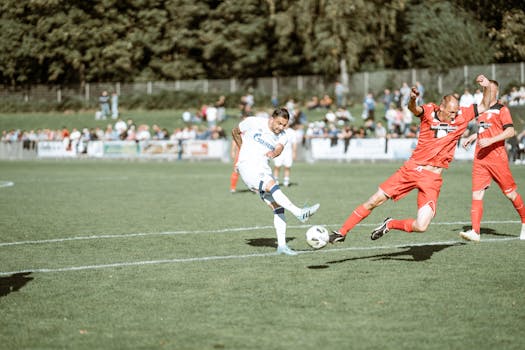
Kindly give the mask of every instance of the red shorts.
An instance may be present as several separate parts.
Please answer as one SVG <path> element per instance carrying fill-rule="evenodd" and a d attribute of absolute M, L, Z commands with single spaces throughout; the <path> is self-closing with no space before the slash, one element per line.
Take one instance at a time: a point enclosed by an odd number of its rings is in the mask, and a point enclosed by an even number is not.
<path fill-rule="evenodd" d="M 391 199 L 396 201 L 404 197 L 414 189 L 418 189 L 417 203 L 419 208 L 428 204 L 435 213 L 441 186 L 443 181 L 441 175 L 428 170 L 423 169 L 411 161 L 408 161 L 385 181 L 378 187 Z"/>
<path fill-rule="evenodd" d="M 502 160 L 504 161 L 495 161 L 491 162 L 481 161 L 474 161 L 472 173 L 472 191 L 478 191 L 487 189 L 490 185 L 492 180 L 496 182 L 502 191 L 506 194 L 516 190 L 517 186 L 511 173 L 507 159 Z"/>

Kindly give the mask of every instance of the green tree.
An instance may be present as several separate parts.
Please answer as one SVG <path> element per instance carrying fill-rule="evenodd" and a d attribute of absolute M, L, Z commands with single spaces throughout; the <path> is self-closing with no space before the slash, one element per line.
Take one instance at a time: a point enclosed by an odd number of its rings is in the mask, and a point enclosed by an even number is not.
<path fill-rule="evenodd" d="M 408 31 L 403 37 L 403 42 L 406 54 L 405 58 L 410 66 L 434 68 L 440 71 L 445 71 L 450 67 L 455 67 L 468 64 L 486 64 L 491 62 L 494 52 L 487 34 L 482 25 L 464 10 L 453 7 L 450 2 L 442 1 L 428 1 L 409 9 L 407 13 Z"/>
<path fill-rule="evenodd" d="M 514 9 L 505 13 L 502 20 L 502 27 L 499 31 L 494 28 L 490 29 L 490 35 L 495 41 L 495 53 L 494 57 L 499 61 L 508 62 L 514 62 L 525 61 L 525 12 L 520 9 Z"/>
<path fill-rule="evenodd" d="M 269 35 L 269 25 L 268 21 L 269 13 L 268 2 L 260 0 L 246 0 L 242 1 L 230 0 L 220 1 L 216 8 L 211 8 L 208 17 L 202 24 L 202 42 L 203 56 L 207 69 L 208 76 L 213 78 L 234 76 L 239 78 L 256 77 L 268 74 L 268 63 L 271 58 L 266 40 Z"/>

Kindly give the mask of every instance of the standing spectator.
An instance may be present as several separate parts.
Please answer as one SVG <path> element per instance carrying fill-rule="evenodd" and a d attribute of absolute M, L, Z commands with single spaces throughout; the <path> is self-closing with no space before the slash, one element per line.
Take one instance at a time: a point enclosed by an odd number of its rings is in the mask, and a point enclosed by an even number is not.
<path fill-rule="evenodd" d="M 369 92 L 365 97 L 363 102 L 364 110 L 363 116 L 365 116 L 364 120 L 365 119 L 368 119 L 375 120 L 375 110 L 376 102 L 372 93 L 373 92 Z"/>
<path fill-rule="evenodd" d="M 385 114 L 385 118 L 387 122 L 387 129 L 389 133 L 393 132 L 397 123 L 397 111 L 394 103 L 391 103 L 387 109 Z"/>
<path fill-rule="evenodd" d="M 118 133 L 120 139 L 121 137 L 121 135 L 125 134 L 125 133 L 128 128 L 128 126 L 125 121 L 124 121 L 120 118 L 118 118 L 114 126 L 115 131 Z"/>
<path fill-rule="evenodd" d="M 346 155 L 349 145 L 350 145 L 350 141 L 353 137 L 354 136 L 354 132 L 352 128 L 350 126 L 346 125 L 346 127 L 345 125 L 340 133 L 339 132 L 338 138 L 343 140 L 344 144 L 344 152 Z"/>
<path fill-rule="evenodd" d="M 111 115 L 112 119 L 117 119 L 119 115 L 118 106 L 119 95 L 115 92 L 113 92 L 111 98 Z"/>
<path fill-rule="evenodd" d="M 74 149 L 77 153 L 81 153 L 82 151 L 81 147 L 82 145 L 80 141 L 81 141 L 82 133 L 76 128 L 72 128 L 72 130 L 70 134 L 70 149 Z"/>
<path fill-rule="evenodd" d="M 334 91 L 336 98 L 336 108 L 345 107 L 345 92 L 346 88 L 345 87 L 340 81 L 336 81 L 335 84 Z"/>
<path fill-rule="evenodd" d="M 482 99 L 483 95 L 480 89 L 478 87 L 475 91 L 474 96 L 473 94 L 474 99 L 474 103 L 476 104 L 480 104 Z"/>
<path fill-rule="evenodd" d="M 270 207 L 274 214 L 273 222 L 277 238 L 277 254 L 298 255 L 295 251 L 289 248 L 286 242 L 286 225 L 285 210 L 291 211 L 297 219 L 304 223 L 319 209 L 319 203 L 302 209 L 293 204 L 276 183 L 269 165 L 269 160 L 279 156 L 288 141 L 283 130 L 289 122 L 289 114 L 285 108 L 277 108 L 272 114 L 270 118 L 247 118 L 242 121 L 232 131 L 232 137 L 240 149 L 238 168 L 242 179 L 250 189 L 258 191 L 261 199 Z"/>
<path fill-rule="evenodd" d="M 217 121 L 220 123 L 227 119 L 226 111 L 225 106 L 226 100 L 224 95 L 221 95 L 215 103 L 215 107 L 217 110 Z"/>
<path fill-rule="evenodd" d="M 206 111 L 206 118 L 209 129 L 210 128 L 215 126 L 217 122 L 218 118 L 218 110 L 215 106 L 209 105 L 211 106 L 207 106 Z"/>
<path fill-rule="evenodd" d="M 295 119 L 295 110 L 296 106 L 295 101 L 293 97 L 290 97 L 286 103 L 285 106 L 289 114 L 290 118 L 292 120 L 292 124 Z"/>
<path fill-rule="evenodd" d="M 354 209 L 341 227 L 330 236 L 330 243 L 343 242 L 348 232 L 369 215 L 376 208 L 381 205 L 389 199 L 396 201 L 404 197 L 414 189 L 418 190 L 417 204 L 418 210 L 416 219 L 410 218 L 399 220 L 395 220 L 389 217 L 385 219 L 383 223 L 372 232 L 371 239 L 376 240 L 393 229 L 409 232 L 425 232 L 436 212 L 437 202 L 442 183 L 441 173 L 453 159 L 457 143 L 467 127 L 470 121 L 488 109 L 490 95 L 489 80 L 481 74 L 476 79 L 480 85 L 484 87 L 484 98 L 480 106 L 472 105 L 467 108 L 459 108 L 457 99 L 451 95 L 444 96 L 439 107 L 432 102 L 421 106 L 416 105 L 418 90 L 414 87 L 411 91 L 408 107 L 412 113 L 421 119 L 419 136 L 417 145 L 408 161 L 399 169 L 380 185 L 378 191 L 372 195 L 369 199 Z"/>
<path fill-rule="evenodd" d="M 110 98 L 107 91 L 104 90 L 100 96 L 99 97 L 99 101 L 101 116 L 102 119 L 106 119 L 110 114 L 110 107 L 109 102 Z"/>
<path fill-rule="evenodd" d="M 515 106 L 519 105 L 519 104 L 521 97 L 520 93 L 517 88 L 516 86 L 513 86 L 509 94 L 509 100 L 508 105 L 511 106 Z"/>
<path fill-rule="evenodd" d="M 386 113 L 387 111 L 390 107 L 390 105 L 393 101 L 393 96 L 390 90 L 391 89 L 385 89 L 382 97 L 382 101 L 384 108 L 385 116 L 386 118 Z"/>
<path fill-rule="evenodd" d="M 501 190 L 510 201 L 520 217 L 522 225 L 520 239 L 525 241 L 525 207 L 522 197 L 517 191 L 517 186 L 511 172 L 504 141 L 515 136 L 512 117 L 508 108 L 498 102 L 499 83 L 491 79 L 491 92 L 490 109 L 479 116 L 476 120 L 479 126 L 478 133 L 470 136 L 462 143 L 465 148 L 477 139 L 472 172 L 471 230 L 459 233 L 464 240 L 480 242 L 480 228 L 483 211 L 483 196 L 493 180 L 497 183 Z"/>
<path fill-rule="evenodd" d="M 278 96 L 276 95 L 272 95 L 271 99 L 271 103 L 273 108 L 277 108 L 279 104 Z"/>
<path fill-rule="evenodd" d="M 251 110 L 252 110 L 255 104 L 255 102 L 253 94 L 253 89 L 251 88 L 249 88 L 248 93 L 246 96 L 246 103 L 250 109 Z"/>
<path fill-rule="evenodd" d="M 395 105 L 397 107 L 401 108 L 402 106 L 402 97 L 401 93 L 399 89 L 395 89 L 392 97 L 392 101 Z"/>
<path fill-rule="evenodd" d="M 464 92 L 461 96 L 459 100 L 459 103 L 460 107 L 467 107 L 475 103 L 474 97 L 471 93 L 469 89 L 470 88 L 465 88 Z"/>
<path fill-rule="evenodd" d="M 64 149 L 68 151 L 71 149 L 70 137 L 70 133 L 68 129 L 64 126 L 60 132 L 62 143 L 63 141 Z"/>
<path fill-rule="evenodd" d="M 423 85 L 418 81 L 417 80 L 415 84 L 417 91 L 418 89 L 419 93 L 418 100 L 415 102 L 419 105 L 421 105 L 425 103 L 424 100 L 425 89 Z"/>
<path fill-rule="evenodd" d="M 399 91 L 401 96 L 401 100 L 400 103 L 401 107 L 405 108 L 408 104 L 410 98 L 411 90 L 407 83 L 408 82 L 404 82 L 403 81 L 402 86 Z"/>

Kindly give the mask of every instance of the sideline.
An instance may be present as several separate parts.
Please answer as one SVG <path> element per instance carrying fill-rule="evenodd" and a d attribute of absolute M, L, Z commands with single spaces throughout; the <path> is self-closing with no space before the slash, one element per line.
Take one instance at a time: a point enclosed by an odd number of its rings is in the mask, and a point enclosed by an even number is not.
<path fill-rule="evenodd" d="M 194 234 L 220 234 L 247 231 L 252 231 L 274 229 L 274 226 L 256 226 L 252 227 L 248 227 L 230 228 L 214 230 L 187 230 L 175 231 L 140 233 L 91 235 L 87 236 L 78 236 L 62 238 L 37 240 L 32 240 L 9 242 L 0 242 L 0 247 L 35 244 L 59 243 L 71 241 L 107 239 L 113 239 L 156 236 Z M 449 225 L 470 225 L 471 221 L 459 221 L 457 222 L 441 222 L 431 223 L 432 226 Z M 517 220 L 505 220 L 501 221 L 482 221 L 483 224 L 508 224 L 521 223 Z M 312 226 L 307 224 L 305 225 L 288 225 L 287 228 L 292 229 L 306 228 Z M 368 226 L 373 227 L 377 226 L 377 223 L 363 223 L 358 226 Z M 340 224 L 320 224 L 321 226 L 332 227 L 338 226 Z"/>
<path fill-rule="evenodd" d="M 14 182 L 8 181 L 0 181 L 0 188 L 5 187 L 9 187 L 14 186 Z"/>
<path fill-rule="evenodd" d="M 239 255 L 213 256 L 173 259 L 151 260 L 131 262 L 122 262 L 96 265 L 74 266 L 58 268 L 32 268 L 16 271 L 0 271 L 0 276 L 6 276 L 23 273 L 50 273 L 78 271 L 124 267 L 152 265 L 165 264 L 187 263 L 194 262 L 203 262 L 223 260 L 248 259 L 253 258 L 277 256 L 275 251 L 270 253 L 251 254 Z M 449 241 L 441 241 L 420 243 L 359 247 L 336 248 L 315 250 L 297 251 L 298 254 L 326 253 L 346 251 L 356 251 L 379 250 L 397 249 L 414 247 L 440 245 L 451 245 L 459 243 L 469 244 L 462 240 L 451 240 Z M 520 239 L 517 237 L 508 237 L 506 238 L 499 238 L 485 239 L 478 243 L 469 243 L 472 244 L 479 244 L 494 243 L 510 241 Z M 293 257 L 286 257 L 292 260 Z"/>

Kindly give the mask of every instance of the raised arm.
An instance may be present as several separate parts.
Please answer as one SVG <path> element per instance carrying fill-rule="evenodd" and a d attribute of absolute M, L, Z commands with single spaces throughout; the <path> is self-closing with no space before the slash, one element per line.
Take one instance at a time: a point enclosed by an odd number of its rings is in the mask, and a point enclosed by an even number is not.
<path fill-rule="evenodd" d="M 480 114 L 486 111 L 490 108 L 491 96 L 491 84 L 489 80 L 483 75 L 479 75 L 476 79 L 479 85 L 483 87 L 483 96 L 482 100 L 478 106 L 477 105 L 477 110 L 479 114 Z"/>
<path fill-rule="evenodd" d="M 418 89 L 416 87 L 412 87 L 410 94 L 410 98 L 408 104 L 408 108 L 415 116 L 419 116 L 423 112 L 423 108 L 421 106 L 417 106 L 416 103 L 419 93 Z"/>

